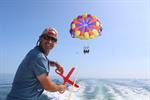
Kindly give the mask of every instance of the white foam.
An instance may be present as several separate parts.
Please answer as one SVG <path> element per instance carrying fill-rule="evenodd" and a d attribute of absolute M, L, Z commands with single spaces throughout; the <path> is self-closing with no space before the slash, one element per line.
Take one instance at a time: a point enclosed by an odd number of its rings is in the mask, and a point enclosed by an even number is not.
<path fill-rule="evenodd" d="M 146 90 L 140 87 L 136 87 L 125 85 L 111 84 L 111 86 L 107 86 L 110 90 L 111 93 L 115 96 L 115 100 L 150 100 L 150 92 L 149 92 Z M 119 92 L 121 93 L 117 93 L 113 90 L 115 89 Z"/>
<path fill-rule="evenodd" d="M 79 88 L 74 88 L 73 92 L 70 99 L 71 100 L 109 100 L 110 98 L 114 100 L 150 100 L 150 91 L 142 87 L 146 84 L 144 83 L 149 84 L 149 83 L 141 81 L 139 81 L 141 83 L 137 85 L 136 82 L 138 83 L 139 82 L 137 80 L 134 84 L 134 81 L 128 81 L 130 80 L 125 81 L 119 80 L 120 81 L 115 80 L 107 81 L 102 81 L 104 80 L 99 81 L 95 80 L 96 81 L 90 80 L 92 81 L 88 80 L 89 81 L 82 80 L 84 81 L 81 81 L 77 84 L 81 87 Z M 71 85 L 70 88 L 69 86 L 65 92 L 66 93 L 61 94 L 57 92 L 50 92 L 44 91 L 44 95 L 45 93 L 50 99 L 51 100 L 68 100 L 70 93 L 69 89 L 70 91 L 72 87 Z M 91 99 L 88 98 L 89 95 L 86 93 L 91 93 L 93 94 L 89 94 L 94 97 L 93 99 L 89 98 Z M 98 93 L 97 91 L 95 95 L 95 90 L 98 90 Z M 103 89 L 105 88 L 106 90 Z M 146 86 L 148 86 L 147 84 Z M 109 96 L 111 97 L 108 97 Z"/>
<path fill-rule="evenodd" d="M 68 100 L 70 96 L 70 100 L 84 100 L 80 98 L 79 94 L 82 94 L 83 90 L 83 88 L 77 88 L 79 89 L 75 88 L 73 89 L 72 93 L 70 91 L 72 87 L 71 85 L 69 88 L 68 86 L 68 90 L 67 90 L 62 94 L 61 94 L 58 92 L 52 92 L 44 91 L 43 94 L 47 95 L 50 100 Z M 71 97 L 70 94 L 70 92 L 71 93 Z"/>

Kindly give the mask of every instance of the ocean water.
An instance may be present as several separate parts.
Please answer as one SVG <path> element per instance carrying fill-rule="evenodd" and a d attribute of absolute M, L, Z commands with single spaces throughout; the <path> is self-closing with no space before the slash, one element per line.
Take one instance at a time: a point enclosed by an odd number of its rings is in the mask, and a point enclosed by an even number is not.
<path fill-rule="evenodd" d="M 71 96 L 70 100 L 150 100 L 150 79 L 79 79 L 77 82 L 77 84 L 81 87 L 79 88 L 74 88 L 72 93 Z M 69 97 L 71 92 L 72 86 L 67 86 L 67 90 L 65 93 L 61 94 L 60 94 L 57 92 L 52 92 L 44 91 L 39 100 L 68 100 Z M 12 78 L 9 78 L 13 76 L 2 75 L 4 76 L 2 77 L 0 77 L 0 100 L 4 100 L 9 92 L 11 87 Z M 53 80 L 58 83 L 60 82 L 57 80 Z"/>

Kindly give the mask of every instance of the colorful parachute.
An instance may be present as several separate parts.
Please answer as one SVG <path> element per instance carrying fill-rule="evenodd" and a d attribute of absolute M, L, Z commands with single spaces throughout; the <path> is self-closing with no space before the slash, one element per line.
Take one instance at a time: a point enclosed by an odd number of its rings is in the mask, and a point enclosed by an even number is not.
<path fill-rule="evenodd" d="M 84 15 L 80 15 L 72 21 L 70 31 L 71 36 L 74 38 L 78 38 L 82 40 L 86 40 L 95 38 L 101 35 L 102 27 L 101 22 L 95 17 L 97 16 L 93 16 L 89 14 L 82 14 Z"/>

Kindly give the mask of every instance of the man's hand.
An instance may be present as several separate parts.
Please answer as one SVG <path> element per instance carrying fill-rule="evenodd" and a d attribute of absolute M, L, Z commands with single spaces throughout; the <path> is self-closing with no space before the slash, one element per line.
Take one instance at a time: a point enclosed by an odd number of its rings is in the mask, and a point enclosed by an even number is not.
<path fill-rule="evenodd" d="M 57 71 L 62 74 L 64 73 L 63 67 L 58 63 L 54 61 L 50 61 L 50 65 L 52 66 L 56 66 L 56 71 Z"/>
<path fill-rule="evenodd" d="M 59 64 L 57 62 L 56 67 L 57 67 L 56 70 L 57 71 L 61 73 L 62 75 L 64 72 L 63 67 Z"/>
<path fill-rule="evenodd" d="M 64 85 L 58 85 L 58 92 L 62 94 L 63 93 L 66 91 L 66 86 Z"/>

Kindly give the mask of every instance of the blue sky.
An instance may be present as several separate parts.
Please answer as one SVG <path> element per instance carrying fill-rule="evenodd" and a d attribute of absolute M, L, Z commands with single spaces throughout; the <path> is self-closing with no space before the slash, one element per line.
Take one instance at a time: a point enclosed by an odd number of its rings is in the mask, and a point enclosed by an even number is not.
<path fill-rule="evenodd" d="M 149 78 L 150 74 L 150 28 L 150 4 L 149 0 L 23 0 L 25 1 L 15 0 L 12 1 L 8 0 L 0 0 L 0 41 L 1 45 L 0 52 L 0 73 L 15 73 L 18 66 L 28 51 L 34 47 L 39 36 L 43 30 L 45 28 L 49 26 L 55 27 L 58 30 L 59 34 L 58 42 L 55 48 L 51 52 L 48 57 L 49 59 L 57 61 L 63 65 L 66 72 L 73 66 L 74 66 L 80 69 L 79 77 L 106 78 Z M 100 20 L 103 26 L 102 35 L 98 38 L 86 41 L 71 38 L 69 31 L 71 22 L 76 16 L 87 13 L 97 16 Z M 90 49 L 90 52 L 87 56 L 82 53 L 84 45 L 89 45 Z"/>

